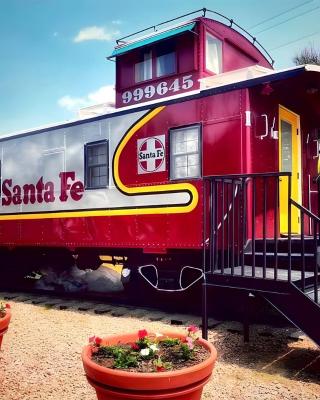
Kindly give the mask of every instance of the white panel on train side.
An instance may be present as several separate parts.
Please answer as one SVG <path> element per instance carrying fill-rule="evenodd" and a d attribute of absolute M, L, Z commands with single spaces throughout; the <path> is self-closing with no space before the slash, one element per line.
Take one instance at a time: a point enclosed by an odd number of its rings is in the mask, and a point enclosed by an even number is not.
<path fill-rule="evenodd" d="M 37 133 L 31 133 L 4 140 L 0 143 L 1 149 L 1 191 L 0 214 L 27 213 L 41 213 L 59 211 L 105 209 L 157 206 L 167 205 L 171 206 L 188 204 L 190 200 L 190 195 L 186 190 L 179 193 L 165 193 L 128 196 L 119 191 L 113 180 L 112 167 L 112 161 L 115 150 L 122 138 L 131 126 L 146 114 L 146 110 L 134 113 L 111 117 L 92 122 L 83 123 L 69 127 L 58 127 L 54 130 Z M 61 180 L 58 175 L 62 172 L 75 171 L 75 181 L 81 181 L 84 185 L 84 146 L 88 143 L 105 139 L 109 142 L 109 186 L 103 189 L 85 190 L 80 200 L 76 201 L 72 199 L 69 192 L 67 201 L 61 201 L 59 197 L 61 193 Z M 5 204 L 9 202 L 3 183 L 7 182 L 6 189 L 7 194 L 9 188 L 12 193 L 15 185 L 22 187 L 26 184 L 36 184 L 42 176 L 44 186 L 52 181 L 54 188 L 54 201 L 41 201 L 41 195 L 33 204 L 22 201 L 21 204 Z M 137 168 L 136 161 L 134 165 L 128 165 L 128 168 Z M 152 131 L 149 136 L 160 134 Z M 10 186 L 7 180 L 12 180 Z M 52 200 L 48 194 L 47 199 Z M 73 183 L 70 179 L 67 183 Z"/>

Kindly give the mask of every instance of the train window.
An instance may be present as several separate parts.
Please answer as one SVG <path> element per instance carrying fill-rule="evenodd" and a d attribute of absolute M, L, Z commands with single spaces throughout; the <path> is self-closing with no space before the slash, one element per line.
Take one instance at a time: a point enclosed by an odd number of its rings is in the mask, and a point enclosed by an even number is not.
<path fill-rule="evenodd" d="M 89 143 L 85 145 L 85 185 L 86 189 L 104 188 L 108 186 L 108 141 L 101 141 Z"/>
<path fill-rule="evenodd" d="M 151 50 L 147 50 L 142 53 L 141 57 L 142 61 L 135 64 L 135 81 L 136 83 L 151 79 L 152 77 L 152 54 Z"/>
<path fill-rule="evenodd" d="M 222 42 L 207 32 L 206 35 L 206 69 L 207 69 L 217 74 L 221 73 L 222 71 Z"/>
<path fill-rule="evenodd" d="M 157 53 L 156 64 L 156 77 L 160 77 L 176 73 L 176 54 L 174 46 L 175 45 L 171 43 L 166 41 L 163 43 L 158 45 L 156 53 Z"/>
<path fill-rule="evenodd" d="M 174 44 L 166 42 L 159 44 L 151 49 L 145 50 L 141 52 L 139 61 L 135 65 L 135 82 L 137 83 L 152 79 L 156 77 L 160 77 L 176 73 L 176 53 Z"/>
<path fill-rule="evenodd" d="M 196 178 L 201 176 L 200 136 L 200 125 L 195 126 L 191 126 L 183 128 L 173 129 L 170 132 L 170 178 L 173 179 Z"/>

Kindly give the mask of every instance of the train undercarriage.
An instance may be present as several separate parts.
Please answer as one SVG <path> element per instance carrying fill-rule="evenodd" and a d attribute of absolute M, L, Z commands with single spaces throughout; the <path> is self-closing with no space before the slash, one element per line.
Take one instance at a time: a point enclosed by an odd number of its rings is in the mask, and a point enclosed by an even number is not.
<path fill-rule="evenodd" d="M 82 248 L 71 250 L 64 248 L 17 247 L 13 248 L 1 247 L 0 254 L 2 277 L 0 285 L 4 288 L 44 290 L 52 292 L 83 293 L 87 292 L 105 294 L 124 291 L 137 291 L 139 287 L 153 286 L 153 290 L 174 291 L 181 291 L 189 287 L 202 276 L 202 251 L 172 251 L 165 254 L 145 254 L 142 250 L 114 249 L 90 249 Z"/>

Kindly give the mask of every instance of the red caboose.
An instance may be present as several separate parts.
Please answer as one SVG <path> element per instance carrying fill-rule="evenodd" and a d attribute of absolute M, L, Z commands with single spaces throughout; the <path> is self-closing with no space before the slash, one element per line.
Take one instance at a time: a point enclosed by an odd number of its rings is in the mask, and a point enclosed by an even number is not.
<path fill-rule="evenodd" d="M 316 235 L 318 230 L 310 215 L 317 214 L 317 185 L 319 150 L 319 66 L 301 66 L 278 72 L 272 69 L 273 62 L 256 41 L 231 20 L 229 25 L 203 17 L 171 26 L 154 27 L 154 32 L 120 39 L 111 57 L 116 60 L 116 111 L 110 114 L 4 137 L 0 139 L 1 154 L 0 255 L 4 264 L 12 266 L 7 274 L 24 275 L 45 262 L 55 262 L 68 268 L 75 263 L 79 269 L 97 269 L 101 263 L 101 256 L 109 256 L 110 262 L 123 264 L 123 276 L 127 279 L 140 269 L 149 280 L 165 288 L 185 287 L 197 279 L 194 268 L 202 272 L 227 271 L 233 276 L 238 267 L 242 277 L 246 276 L 245 265 L 260 266 L 264 278 L 268 276 L 267 268 L 275 261 L 278 269 L 278 248 L 270 262 L 267 247 L 272 238 L 271 248 L 284 235 Z M 186 282 L 179 281 L 179 272 L 185 270 Z M 299 204 L 310 212 L 303 216 Z M 257 261 L 260 244 L 262 261 Z"/>

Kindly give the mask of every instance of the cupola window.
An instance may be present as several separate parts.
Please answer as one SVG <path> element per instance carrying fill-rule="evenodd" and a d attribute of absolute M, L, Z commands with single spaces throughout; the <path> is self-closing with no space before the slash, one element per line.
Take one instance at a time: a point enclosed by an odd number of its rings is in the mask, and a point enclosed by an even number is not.
<path fill-rule="evenodd" d="M 206 33 L 206 59 L 205 57 L 206 65 L 206 69 L 215 73 L 216 74 L 218 74 L 222 72 L 222 42 L 209 33 L 207 31 Z"/>
<path fill-rule="evenodd" d="M 169 43 L 163 42 L 147 50 L 142 52 L 140 56 L 140 61 L 135 64 L 135 82 L 137 83 L 169 75 L 176 73 L 177 68 L 176 65 L 176 52 L 173 45 Z"/>
<path fill-rule="evenodd" d="M 156 53 L 157 57 L 156 58 L 156 77 L 160 77 L 176 73 L 176 53 L 173 45 L 165 42 L 162 44 L 157 46 Z"/>
<path fill-rule="evenodd" d="M 142 53 L 142 61 L 135 64 L 135 82 L 140 82 L 148 80 L 152 78 L 152 50 L 148 50 Z"/>

